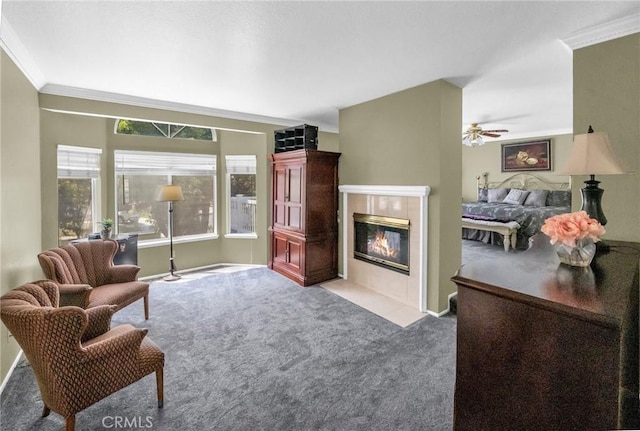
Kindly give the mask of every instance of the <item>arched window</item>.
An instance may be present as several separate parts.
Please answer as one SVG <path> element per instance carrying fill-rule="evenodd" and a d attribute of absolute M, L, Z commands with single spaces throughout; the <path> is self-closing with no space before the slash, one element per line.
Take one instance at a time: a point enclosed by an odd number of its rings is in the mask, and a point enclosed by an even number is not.
<path fill-rule="evenodd" d="M 189 139 L 213 141 L 217 140 L 215 129 L 211 128 L 184 125 L 136 120 L 117 119 L 115 134 L 124 134 L 144 136 L 150 136 L 180 139 Z"/>

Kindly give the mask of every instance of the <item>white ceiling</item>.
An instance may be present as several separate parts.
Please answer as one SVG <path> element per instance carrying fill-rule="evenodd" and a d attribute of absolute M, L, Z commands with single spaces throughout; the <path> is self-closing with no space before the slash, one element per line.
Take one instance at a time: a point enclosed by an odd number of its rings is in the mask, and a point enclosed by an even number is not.
<path fill-rule="evenodd" d="M 317 125 L 324 131 L 337 131 L 339 109 L 442 78 L 463 88 L 463 130 L 472 122 L 479 122 L 485 129 L 504 128 L 511 130 L 503 139 L 572 132 L 572 48 L 640 31 L 640 1 L 618 1 L 380 2 L 290 2 L 268 1 L 234 2 L 204 1 L 3 1 L 0 43 L 37 88 L 43 92 L 162 107 L 292 125 L 304 122 Z"/>

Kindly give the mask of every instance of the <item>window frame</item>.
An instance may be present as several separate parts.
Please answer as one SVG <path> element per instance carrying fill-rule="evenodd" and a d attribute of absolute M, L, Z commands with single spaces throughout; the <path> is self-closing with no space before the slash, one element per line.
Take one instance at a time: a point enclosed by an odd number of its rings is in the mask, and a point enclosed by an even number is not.
<path fill-rule="evenodd" d="M 102 219 L 101 179 L 102 149 L 98 148 L 74 146 L 58 144 L 56 150 L 56 205 L 59 206 L 59 183 L 60 179 L 90 179 L 91 183 L 91 198 L 92 224 L 91 233 L 99 232 L 101 227 L 99 223 Z M 96 158 L 91 163 L 81 163 L 68 157 L 66 167 L 61 167 L 61 153 L 65 153 L 77 157 L 85 157 L 88 162 L 92 158 Z M 57 240 L 59 245 L 61 244 L 60 231 L 60 220 L 58 215 L 56 223 L 58 229 Z M 66 171 L 69 173 L 61 175 L 61 171 Z M 76 240 L 83 239 L 78 237 Z"/>
<path fill-rule="evenodd" d="M 257 157 L 252 154 L 245 154 L 243 155 L 225 155 L 225 179 L 226 185 L 225 189 L 226 215 L 226 232 L 224 238 L 253 239 L 258 238 L 256 227 L 256 221 L 257 217 L 254 214 L 254 232 L 238 233 L 231 233 L 231 211 L 232 207 L 231 202 L 231 174 L 241 174 L 254 175 L 256 178 L 256 188 L 257 186 Z M 247 172 L 231 172 L 229 161 L 234 159 L 239 161 L 252 159 L 253 166 L 249 167 Z M 255 196 L 256 202 L 256 209 L 257 207 L 257 196 Z"/>
<path fill-rule="evenodd" d="M 178 169 L 172 172 L 139 174 L 141 176 L 155 176 L 166 175 L 166 184 L 172 184 L 174 176 L 178 177 L 183 176 L 207 176 L 211 175 L 212 181 L 212 201 L 214 206 L 212 217 L 212 226 L 213 232 L 198 234 L 177 236 L 173 236 L 173 243 L 176 244 L 210 240 L 219 238 L 218 232 L 217 209 L 218 202 L 217 201 L 217 155 L 206 153 L 190 153 L 176 152 L 156 151 L 114 150 L 114 179 L 115 213 L 118 213 L 119 204 L 118 175 L 124 175 L 120 169 L 119 171 L 120 163 L 119 156 L 128 154 L 133 155 L 143 155 L 160 158 L 164 156 L 170 157 L 175 156 L 179 158 L 183 157 L 210 158 L 213 164 L 211 172 L 207 174 L 200 174 L 186 173 Z M 166 245 L 170 242 L 169 237 L 163 238 L 139 239 L 138 244 L 138 248 L 148 248 Z M 115 223 L 116 233 L 119 233 L 119 223 Z M 167 220 L 169 213 L 169 205 L 166 205 Z M 172 167 L 165 167 L 164 170 L 170 170 Z"/>

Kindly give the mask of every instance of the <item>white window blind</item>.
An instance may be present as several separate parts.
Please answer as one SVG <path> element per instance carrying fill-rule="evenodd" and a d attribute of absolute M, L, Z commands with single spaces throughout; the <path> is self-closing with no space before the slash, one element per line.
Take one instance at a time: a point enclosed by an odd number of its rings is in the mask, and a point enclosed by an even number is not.
<path fill-rule="evenodd" d="M 100 178 L 100 157 L 102 150 L 94 148 L 81 147 L 58 145 L 57 152 L 57 158 L 58 178 Z"/>
<path fill-rule="evenodd" d="M 146 152 L 118 150 L 114 152 L 115 158 L 115 166 L 116 174 L 121 175 L 213 175 L 216 173 L 216 156 L 205 154 L 169 153 Z"/>
<path fill-rule="evenodd" d="M 256 155 L 225 155 L 226 167 L 226 172 L 229 174 L 256 174 Z"/>

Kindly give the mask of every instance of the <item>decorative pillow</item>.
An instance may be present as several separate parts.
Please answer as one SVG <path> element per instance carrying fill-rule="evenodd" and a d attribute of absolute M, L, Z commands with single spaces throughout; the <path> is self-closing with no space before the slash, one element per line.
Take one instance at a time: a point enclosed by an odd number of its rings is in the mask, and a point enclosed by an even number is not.
<path fill-rule="evenodd" d="M 522 205 L 529 193 L 529 191 L 522 190 L 518 189 L 511 189 L 508 194 L 503 200 L 502 202 L 517 205 Z"/>
<path fill-rule="evenodd" d="M 507 195 L 509 191 L 509 189 L 503 188 L 498 188 L 496 189 L 488 189 L 488 197 L 487 202 L 491 203 L 494 202 L 502 202 Z"/>
<path fill-rule="evenodd" d="M 571 191 L 559 191 L 553 190 L 548 193 L 546 204 L 548 206 L 560 206 L 567 207 L 565 206 L 571 207 Z"/>
<path fill-rule="evenodd" d="M 537 206 L 541 207 L 546 205 L 547 196 L 549 192 L 548 190 L 532 190 L 526 198 L 524 202 L 524 206 Z"/>
<path fill-rule="evenodd" d="M 478 188 L 477 199 L 478 202 L 487 202 L 488 198 L 488 189 L 486 188 Z"/>

